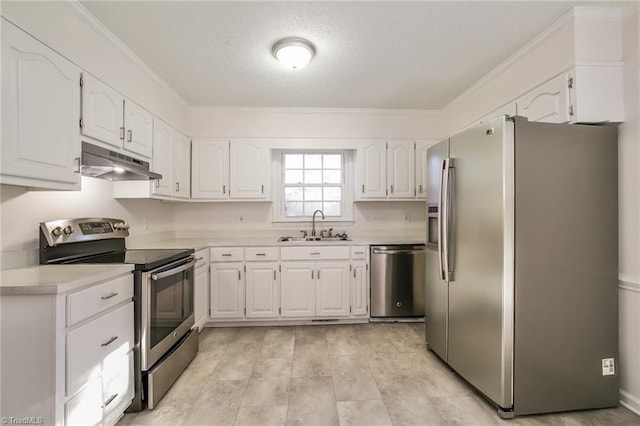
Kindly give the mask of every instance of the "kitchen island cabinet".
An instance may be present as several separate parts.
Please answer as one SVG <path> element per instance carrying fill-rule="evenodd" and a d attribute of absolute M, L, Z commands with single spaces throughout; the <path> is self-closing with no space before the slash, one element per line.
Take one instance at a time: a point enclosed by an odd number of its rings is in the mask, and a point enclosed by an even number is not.
<path fill-rule="evenodd" d="M 2 282 L 0 286 L 2 395 L 1 415 L 3 419 L 30 417 L 43 424 L 77 424 L 114 425 L 133 399 L 133 350 L 134 336 L 133 297 L 133 277 L 130 265 L 48 265 L 36 267 L 2 271 Z"/>

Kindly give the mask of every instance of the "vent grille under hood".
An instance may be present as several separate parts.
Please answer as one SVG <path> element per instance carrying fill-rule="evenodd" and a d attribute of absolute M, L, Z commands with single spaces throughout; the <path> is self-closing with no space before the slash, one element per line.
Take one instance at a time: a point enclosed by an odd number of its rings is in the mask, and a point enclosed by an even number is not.
<path fill-rule="evenodd" d="M 162 175 L 149 170 L 149 163 L 145 161 L 123 154 L 91 144 L 86 142 L 82 142 L 82 151 L 81 174 L 87 176 L 115 181 L 140 180 L 146 180 L 161 179 Z"/>

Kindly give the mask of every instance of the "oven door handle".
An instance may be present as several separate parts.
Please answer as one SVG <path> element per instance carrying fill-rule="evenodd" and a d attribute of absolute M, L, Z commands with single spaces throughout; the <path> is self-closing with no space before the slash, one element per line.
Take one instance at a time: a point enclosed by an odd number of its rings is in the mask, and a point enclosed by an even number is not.
<path fill-rule="evenodd" d="M 192 267 L 196 264 L 197 260 L 193 259 L 187 263 L 175 268 L 155 274 L 151 274 L 150 279 L 156 281 L 166 277 L 174 275 L 178 273 L 186 270 Z"/>

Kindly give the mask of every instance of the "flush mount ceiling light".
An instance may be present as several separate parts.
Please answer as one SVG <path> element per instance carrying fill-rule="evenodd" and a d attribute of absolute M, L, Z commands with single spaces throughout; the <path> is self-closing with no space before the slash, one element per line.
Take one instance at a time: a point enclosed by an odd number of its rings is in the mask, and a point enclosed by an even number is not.
<path fill-rule="evenodd" d="M 313 45 L 307 40 L 302 38 L 290 37 L 278 41 L 273 45 L 272 50 L 274 57 L 282 64 L 286 67 L 294 70 L 302 68 L 311 60 L 315 52 Z"/>

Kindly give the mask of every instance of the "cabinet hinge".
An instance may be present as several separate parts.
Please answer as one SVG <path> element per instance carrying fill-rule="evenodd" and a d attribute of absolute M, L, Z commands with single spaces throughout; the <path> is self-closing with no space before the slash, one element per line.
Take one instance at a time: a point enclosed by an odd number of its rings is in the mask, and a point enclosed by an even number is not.
<path fill-rule="evenodd" d="M 567 82 L 568 86 L 568 88 L 573 88 L 574 83 L 573 81 L 573 77 L 569 77 Z"/>
<path fill-rule="evenodd" d="M 79 83 L 81 88 L 82 86 L 83 88 L 83 74 L 81 74 Z"/>
<path fill-rule="evenodd" d="M 79 126 L 82 130 L 83 126 L 83 120 L 81 117 L 79 120 Z"/>

